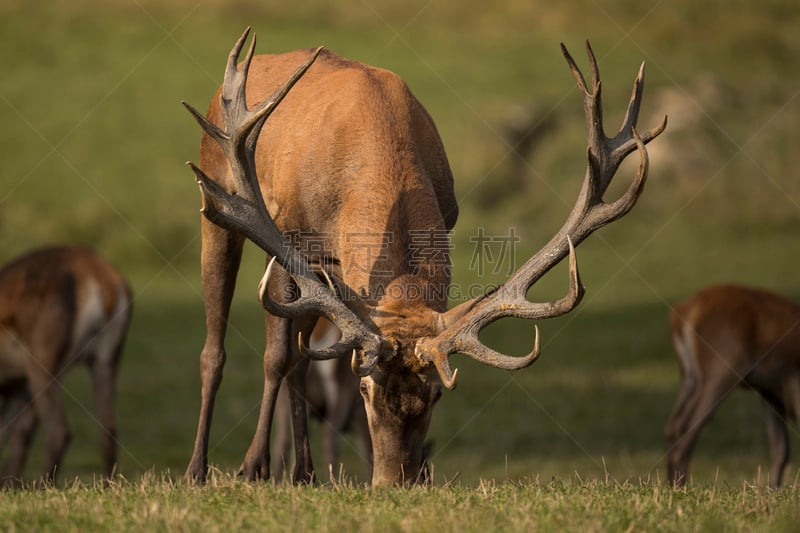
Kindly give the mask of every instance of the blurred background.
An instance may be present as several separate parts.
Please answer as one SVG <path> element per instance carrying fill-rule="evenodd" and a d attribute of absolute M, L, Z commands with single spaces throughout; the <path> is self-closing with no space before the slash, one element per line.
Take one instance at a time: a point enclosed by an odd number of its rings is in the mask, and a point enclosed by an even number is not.
<path fill-rule="evenodd" d="M 558 45 L 563 41 L 586 72 L 583 40 L 590 39 L 602 73 L 607 131 L 613 134 L 621 121 L 639 63 L 647 61 L 647 80 L 640 129 L 651 128 L 669 114 L 668 131 L 651 145 L 651 176 L 638 206 L 624 219 L 598 232 L 577 249 L 588 296 L 569 316 L 540 323 L 544 354 L 533 367 L 511 374 L 455 356 L 452 363 L 460 368 L 458 389 L 444 394 L 431 423 L 436 481 L 567 477 L 664 478 L 663 430 L 677 391 L 678 372 L 669 337 L 667 317 L 670 306 L 711 282 L 734 281 L 771 289 L 800 299 L 798 220 L 800 216 L 800 9 L 791 1 L 545 1 L 489 0 L 468 6 L 455 0 L 374 2 L 369 0 L 282 2 L 271 0 L 74 0 L 67 2 L 4 0 L 0 7 L 0 257 L 4 261 L 34 247 L 55 243 L 89 243 L 130 278 L 135 294 L 134 318 L 121 369 L 119 399 L 120 473 L 130 478 L 149 470 L 181 476 L 191 454 L 199 406 L 199 353 L 204 339 L 203 308 L 199 279 L 199 192 L 185 160 L 197 161 L 199 129 L 179 103 L 184 99 L 203 110 L 219 85 L 230 46 L 248 24 L 258 33 L 258 52 L 273 53 L 322 44 L 342 55 L 397 72 L 437 121 L 455 177 L 461 215 L 452 237 L 455 284 L 460 287 L 498 283 L 552 236 L 575 202 L 585 167 L 585 132 L 581 99 Z M 263 320 L 254 290 L 263 268 L 263 255 L 251 246 L 247 248 L 227 342 L 229 357 L 212 427 L 210 462 L 227 472 L 238 467 L 252 437 L 262 389 Z M 692 467 L 695 480 L 733 483 L 766 475 L 768 456 L 761 406 L 752 394 L 738 390 L 725 402 L 701 437 Z M 88 376 L 77 370 L 64 382 L 74 438 L 61 475 L 88 477 L 101 470 Z M 483 334 L 490 345 L 518 355 L 531 349 L 532 324 L 504 319 Z M 517 246 L 478 272 L 475 237 L 480 230 L 491 236 L 519 236 Z M 562 265 L 530 291 L 533 299 L 560 297 L 566 287 L 566 270 Z M 354 442 L 344 445 L 344 472 L 364 481 L 364 469 Z M 630 184 L 636 160 L 621 169 L 609 197 Z M 28 472 L 37 472 L 42 448 L 35 449 Z M 785 479 L 796 478 L 796 457 Z"/>

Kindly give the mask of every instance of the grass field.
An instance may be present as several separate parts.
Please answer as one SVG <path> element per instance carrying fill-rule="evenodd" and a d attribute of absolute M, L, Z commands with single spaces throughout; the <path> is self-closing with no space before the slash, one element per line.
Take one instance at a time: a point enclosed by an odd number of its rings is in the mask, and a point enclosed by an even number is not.
<path fill-rule="evenodd" d="M 800 213 L 800 69 L 800 10 L 786 1 L 747 2 L 579 1 L 570 3 L 490 1 L 466 9 L 458 1 L 324 2 L 137 0 L 38 2 L 7 0 L 0 4 L 0 258 L 9 258 L 35 246 L 56 242 L 90 243 L 124 271 L 135 287 L 135 315 L 120 377 L 120 482 L 105 490 L 91 484 L 100 465 L 87 376 L 77 371 L 64 382 L 74 440 L 59 476 L 68 488 L 0 495 L 0 517 L 17 529 L 226 529 L 237 527 L 387 530 L 586 529 L 789 529 L 797 520 L 797 458 L 786 471 L 790 486 L 778 492 L 765 489 L 768 457 L 760 404 L 744 391 L 734 391 L 702 435 L 693 463 L 691 488 L 673 493 L 664 486 L 663 428 L 676 393 L 677 372 L 665 319 L 671 304 L 712 282 L 731 281 L 763 286 L 800 299 L 798 220 Z M 512 227 L 522 239 L 509 263 L 519 264 L 558 229 L 574 201 L 585 167 L 582 104 L 557 44 L 563 41 L 584 67 L 583 40 L 589 37 L 601 63 L 608 129 L 619 123 L 639 61 L 648 61 L 643 127 L 650 127 L 668 113 L 668 132 L 652 145 L 651 177 L 640 203 L 626 219 L 598 232 L 578 249 L 587 297 L 568 317 L 541 323 L 544 356 L 533 367 L 513 374 L 454 357 L 460 384 L 438 404 L 431 427 L 435 489 L 364 492 L 364 469 L 353 444 L 345 445 L 344 470 L 329 488 L 252 487 L 227 479 L 240 463 L 252 435 L 261 392 L 262 319 L 253 290 L 264 264 L 258 251 L 247 249 L 227 346 L 230 355 L 214 418 L 211 459 L 220 474 L 207 489 L 175 486 L 190 456 L 199 404 L 198 356 L 205 335 L 199 281 L 199 193 L 184 160 L 196 160 L 199 131 L 179 100 L 203 108 L 219 83 L 230 44 L 248 24 L 257 32 L 260 52 L 275 52 L 321 44 L 341 54 L 400 73 L 437 122 L 456 177 L 461 216 L 453 236 L 454 282 L 461 287 L 501 282 L 506 269 L 480 276 L 469 268 L 476 229 L 505 236 Z M 515 354 L 528 351 L 533 326 L 505 319 L 485 332 L 487 342 Z M 550 128 L 530 150 L 516 153 L 512 130 L 520 124 Z M 567 276 L 560 266 L 532 291 L 537 299 L 561 294 Z M 32 457 L 29 475 L 37 473 L 40 446 Z M 625 185 L 632 169 L 624 167 L 616 179 Z M 795 425 L 790 445 L 800 448 Z"/>

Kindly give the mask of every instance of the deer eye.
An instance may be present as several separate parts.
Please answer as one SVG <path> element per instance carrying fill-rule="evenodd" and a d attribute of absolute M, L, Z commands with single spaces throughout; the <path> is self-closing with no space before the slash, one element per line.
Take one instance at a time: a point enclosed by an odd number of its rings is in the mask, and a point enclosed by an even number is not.
<path fill-rule="evenodd" d="M 437 387 L 433 395 L 433 403 L 435 403 L 439 401 L 439 400 L 442 396 L 442 391 L 441 387 Z"/>
<path fill-rule="evenodd" d="M 360 386 L 360 392 L 364 398 L 368 398 L 368 386 L 366 382 L 365 381 L 361 381 Z"/>

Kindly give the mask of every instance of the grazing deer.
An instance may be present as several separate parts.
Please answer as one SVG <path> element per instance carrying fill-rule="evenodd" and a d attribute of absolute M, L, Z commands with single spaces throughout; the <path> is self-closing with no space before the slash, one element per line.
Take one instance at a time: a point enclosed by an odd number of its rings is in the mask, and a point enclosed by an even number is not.
<path fill-rule="evenodd" d="M 341 434 L 350 428 L 357 436 L 362 456 L 371 470 L 371 444 L 363 402 L 359 390 L 359 380 L 352 372 L 348 361 L 343 358 L 310 362 L 307 383 L 307 399 L 309 413 L 321 422 L 324 433 L 324 453 L 326 465 L 336 467 L 339 463 Z M 272 446 L 273 467 L 271 472 L 275 478 L 280 478 L 287 463 L 291 446 L 291 414 L 288 389 L 286 385 L 281 387 L 275 409 L 275 435 Z M 312 349 L 322 349 L 333 345 L 340 339 L 340 332 L 328 320 L 320 319 L 310 337 L 308 346 Z"/>
<path fill-rule="evenodd" d="M 573 247 L 598 228 L 628 213 L 642 191 L 649 168 L 645 144 L 662 132 L 667 121 L 640 136 L 635 129 L 642 97 L 644 70 L 640 68 L 620 133 L 609 139 L 603 132 L 598 66 L 588 45 L 592 76 L 590 87 L 562 44 L 563 51 L 583 97 L 589 144 L 587 173 L 576 204 L 561 230 L 499 287 L 447 310 L 450 270 L 448 231 L 455 225 L 458 211 L 449 163 L 433 120 L 397 75 L 321 50 L 254 56 L 254 39 L 240 68 L 236 64 L 249 30 L 235 44 L 228 58 L 225 78 L 206 115 L 185 104 L 204 131 L 200 149 L 200 168 L 191 164 L 203 196 L 201 265 L 205 300 L 207 335 L 201 358 L 202 393 L 197 438 L 185 478 L 202 482 L 206 477 L 208 440 L 214 402 L 226 356 L 223 340 L 244 239 L 248 238 L 272 257 L 259 286 L 259 298 L 266 310 L 265 385 L 257 428 L 240 470 L 246 480 L 265 479 L 269 473 L 268 445 L 275 401 L 284 375 L 290 385 L 296 461 L 294 482 L 313 480 L 304 403 L 307 360 L 349 357 L 353 372 L 359 376 L 373 445 L 373 486 L 415 483 L 424 471 L 424 442 L 433 408 L 443 390 L 455 387 L 456 375 L 447 358 L 460 352 L 490 366 L 508 370 L 526 367 L 539 357 L 538 330 L 531 353 L 522 357 L 506 356 L 482 344 L 477 335 L 485 325 L 506 316 L 537 320 L 561 315 L 574 309 L 583 296 Z M 535 303 L 526 300 L 526 291 L 556 264 L 569 255 L 569 291 L 555 302 Z M 607 204 L 602 198 L 623 159 L 637 149 L 641 160 L 633 184 L 619 199 Z M 304 345 L 319 315 L 328 318 L 343 334 L 330 348 L 311 350 Z"/>
<path fill-rule="evenodd" d="M 768 438 L 772 457 L 769 482 L 774 488 L 780 485 L 789 454 L 786 418 L 800 413 L 800 306 L 779 295 L 762 290 L 733 285 L 719 285 L 706 288 L 674 307 L 671 313 L 672 337 L 679 364 L 681 379 L 677 401 L 666 430 L 668 448 L 668 479 L 678 486 L 686 483 L 690 457 L 700 432 L 726 395 L 738 386 L 751 388 L 765 401 Z"/>
<path fill-rule="evenodd" d="M 9 441 L 9 459 L 1 478 L 4 485 L 19 484 L 34 431 L 39 422 L 44 428 L 45 456 L 43 472 L 44 481 L 52 481 L 62 460 L 70 439 L 60 382 L 64 372 L 77 363 L 87 364 L 91 370 L 98 421 L 101 427 L 100 444 L 106 475 L 111 475 L 117 461 L 116 434 L 113 406 L 119 358 L 131 315 L 131 294 L 128 284 L 119 272 L 91 250 L 81 247 L 54 247 L 33 251 L 11 262 L 0 270 L 0 395 L 2 399 L 2 421 L 0 427 L 0 447 Z"/>

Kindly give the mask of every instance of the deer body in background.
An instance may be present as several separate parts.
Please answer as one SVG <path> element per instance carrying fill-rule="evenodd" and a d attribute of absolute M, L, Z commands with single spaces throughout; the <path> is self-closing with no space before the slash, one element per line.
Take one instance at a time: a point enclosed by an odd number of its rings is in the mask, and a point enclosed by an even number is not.
<path fill-rule="evenodd" d="M 265 309 L 268 335 L 264 361 L 265 383 L 257 429 L 240 469 L 246 480 L 265 479 L 269 474 L 269 441 L 275 401 L 284 376 L 289 384 L 295 448 L 294 482 L 307 482 L 315 477 L 308 444 L 304 380 L 309 359 L 347 358 L 360 380 L 373 448 L 373 486 L 414 483 L 425 477 L 424 442 L 433 408 L 444 388 L 453 389 L 456 378 L 448 357 L 459 352 L 490 366 L 510 370 L 529 366 L 539 355 L 538 331 L 532 351 L 524 357 L 506 356 L 482 344 L 477 335 L 487 324 L 506 316 L 537 320 L 561 315 L 575 308 L 583 294 L 573 248 L 595 230 L 629 212 L 642 190 L 648 169 L 645 144 L 662 132 L 667 121 L 640 136 L 635 131 L 643 90 L 643 65 L 638 74 L 621 130 L 609 139 L 603 130 L 598 66 L 587 44 L 592 74 L 590 86 L 564 47 L 563 51 L 583 98 L 589 143 L 587 172 L 576 203 L 565 224 L 546 245 L 497 288 L 449 309 L 450 264 L 448 231 L 454 226 L 458 212 L 448 160 L 433 120 L 398 75 L 320 50 L 254 56 L 254 39 L 240 67 L 236 65 L 249 30 L 243 34 L 229 55 L 224 81 L 205 115 L 186 104 L 204 131 L 200 147 L 200 167 L 192 166 L 203 197 L 201 270 L 206 309 L 207 338 L 201 354 L 201 405 L 193 454 L 185 474 L 188 481 L 205 481 L 212 412 L 225 361 L 224 336 L 244 239 L 248 238 L 273 258 L 259 286 L 259 297 Z M 530 302 L 525 297 L 530 286 L 568 255 L 570 268 L 568 294 L 554 302 Z M 641 161 L 633 183 L 621 197 L 608 204 L 602 199 L 623 158 L 637 150 Z M 330 348 L 312 350 L 304 346 L 319 315 L 331 320 L 343 334 Z"/>
<path fill-rule="evenodd" d="M 359 390 L 359 381 L 352 371 L 348 360 L 340 358 L 331 360 L 311 361 L 309 366 L 306 393 L 309 413 L 319 420 L 324 434 L 324 452 L 325 464 L 336 469 L 339 463 L 341 434 L 348 430 L 353 430 L 358 441 L 359 451 L 371 474 L 371 444 L 363 402 Z M 275 433 L 271 452 L 273 460 L 272 475 L 278 479 L 283 475 L 284 466 L 290 462 L 289 455 L 291 447 L 291 414 L 288 389 L 286 383 L 281 387 L 275 409 Z M 340 339 L 340 333 L 336 327 L 325 319 L 320 319 L 309 340 L 309 349 L 322 349 L 333 345 Z"/>
<path fill-rule="evenodd" d="M 671 313 L 672 336 L 680 368 L 680 388 L 676 404 L 666 429 L 668 448 L 668 477 L 672 483 L 682 485 L 687 481 L 689 460 L 699 434 L 725 396 L 738 386 L 750 388 L 765 401 L 767 430 L 772 459 L 769 482 L 774 487 L 779 486 L 790 453 L 786 419 L 800 415 L 800 306 L 779 295 L 762 290 L 734 285 L 716 285 L 704 289 L 675 307 Z"/>
<path fill-rule="evenodd" d="M 123 276 L 103 259 L 85 247 L 54 247 L 33 251 L 5 265 L 0 272 L 0 395 L 2 399 L 2 421 L 0 425 L 0 446 L 8 445 L 9 452 L 2 480 L 6 485 L 19 484 L 34 431 L 39 423 L 43 426 L 45 453 L 43 476 L 46 481 L 52 481 L 68 445 L 70 438 L 60 380 L 66 370 L 78 363 L 88 364 L 91 372 L 97 416 L 100 426 L 100 442 L 105 475 L 111 475 L 117 460 L 116 428 L 113 409 L 118 365 L 131 314 L 131 292 Z"/>

